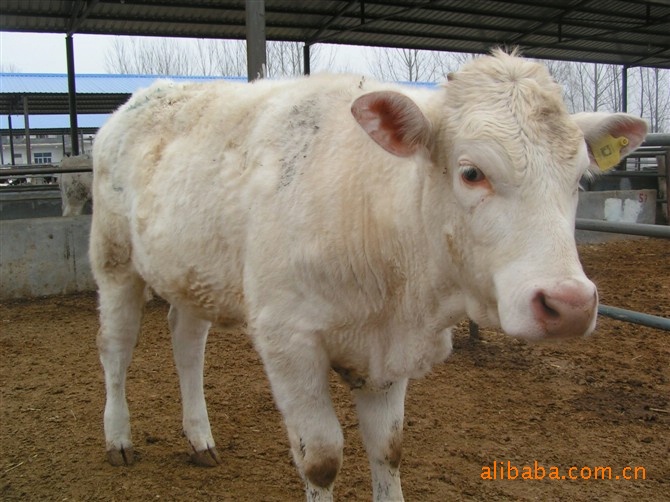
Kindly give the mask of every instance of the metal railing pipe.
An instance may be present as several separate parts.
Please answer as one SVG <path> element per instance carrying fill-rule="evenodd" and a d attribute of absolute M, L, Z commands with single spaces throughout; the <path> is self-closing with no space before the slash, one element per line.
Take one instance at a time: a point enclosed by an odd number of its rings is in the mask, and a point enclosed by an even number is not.
<path fill-rule="evenodd" d="M 649 224 L 613 222 L 591 219 L 587 219 L 577 218 L 575 228 L 579 230 L 585 230 L 634 235 L 661 238 L 670 239 L 670 226 Z"/>
<path fill-rule="evenodd" d="M 87 172 L 91 172 L 92 168 L 89 167 L 67 168 L 62 169 L 57 167 L 52 168 L 22 168 L 0 169 L 0 177 L 20 176 L 27 175 L 43 175 L 64 173 Z"/>
<path fill-rule="evenodd" d="M 598 308 L 598 313 L 601 315 L 613 318 L 619 320 L 642 325 L 663 330 L 670 331 L 670 319 L 662 317 L 624 309 L 600 304 Z"/>

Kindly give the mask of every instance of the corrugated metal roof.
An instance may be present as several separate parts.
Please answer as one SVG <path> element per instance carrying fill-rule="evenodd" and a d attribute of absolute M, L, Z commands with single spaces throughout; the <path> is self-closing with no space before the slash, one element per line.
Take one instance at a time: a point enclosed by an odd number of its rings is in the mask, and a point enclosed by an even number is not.
<path fill-rule="evenodd" d="M 7 73 L 0 73 L 0 114 L 24 114 L 24 95 L 28 102 L 28 110 L 29 114 L 61 114 L 69 110 L 67 75 L 63 74 Z M 199 81 L 212 80 L 217 77 L 133 75 L 81 74 L 76 76 L 77 102 L 77 112 L 83 114 L 109 113 L 124 103 L 135 90 L 149 86 L 157 79 L 170 79 L 180 81 Z M 246 81 L 246 79 L 232 77 L 225 80 Z"/>
<path fill-rule="evenodd" d="M 527 56 L 531 57 L 670 68 L 670 1 L 664 0 L 363 0 L 265 0 L 266 36 L 268 40 L 298 41 L 310 44 L 320 42 L 470 52 L 484 52 L 497 45 L 519 45 Z M 245 39 L 245 0 L 192 0 L 188 3 L 176 0 L 99 0 L 91 3 L 74 0 L 4 0 L 0 15 L 0 30 L 66 33 L 170 36 L 199 38 Z"/>
<path fill-rule="evenodd" d="M 70 120 L 69 115 L 62 115 L 31 115 L 29 118 L 30 134 L 70 134 Z M 102 126 L 109 116 L 109 114 L 87 114 L 85 115 L 78 115 L 78 123 L 80 132 L 85 133 L 93 133 Z M 15 134 L 21 134 L 25 127 L 23 116 L 12 116 L 12 128 Z M 8 134 L 9 130 L 8 117 L 4 115 L 0 117 L 0 134 Z"/>
<path fill-rule="evenodd" d="M 151 85 L 156 79 L 169 79 L 179 81 L 201 81 L 214 80 L 221 77 L 189 76 L 132 75 L 120 74 L 77 74 L 75 78 L 77 94 L 130 94 L 136 90 Z M 0 93 L 68 93 L 67 74 L 26 73 L 0 73 Z M 232 77 L 225 80 L 232 80 L 247 81 L 238 77 Z"/>

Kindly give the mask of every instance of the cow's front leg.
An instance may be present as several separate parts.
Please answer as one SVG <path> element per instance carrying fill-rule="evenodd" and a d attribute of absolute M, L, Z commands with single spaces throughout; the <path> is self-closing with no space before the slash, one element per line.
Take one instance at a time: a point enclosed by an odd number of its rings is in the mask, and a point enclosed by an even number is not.
<path fill-rule="evenodd" d="M 192 448 L 191 459 L 195 464 L 208 467 L 212 467 L 221 463 L 210 428 L 203 387 L 203 372 L 205 348 L 210 323 L 194 316 L 185 311 L 171 306 L 168 316 L 168 322 L 172 334 L 173 352 L 179 377 L 182 400 L 183 414 L 183 430 Z"/>
<path fill-rule="evenodd" d="M 402 436 L 404 412 L 404 399 L 408 380 L 404 379 L 393 383 L 383 390 L 374 391 L 363 388 L 353 390 L 363 440 L 367 451 L 372 474 L 373 498 L 375 502 L 386 501 L 403 501 L 403 496 L 401 486 L 399 466 L 401 458 Z"/>
<path fill-rule="evenodd" d="M 306 485 L 306 497 L 309 502 L 324 502 L 333 500 L 332 491 L 335 479 L 342 463 L 343 435 L 331 401 L 328 378 L 330 363 L 316 336 L 311 334 L 295 334 L 288 337 L 266 335 L 257 338 L 257 345 L 262 357 L 277 405 L 283 415 L 295 464 Z"/>

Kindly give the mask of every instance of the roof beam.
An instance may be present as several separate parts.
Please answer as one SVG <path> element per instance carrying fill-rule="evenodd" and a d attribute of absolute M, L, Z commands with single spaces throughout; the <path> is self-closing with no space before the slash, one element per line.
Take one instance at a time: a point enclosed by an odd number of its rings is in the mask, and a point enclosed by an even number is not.
<path fill-rule="evenodd" d="M 89 15 L 99 1 L 100 0 L 77 0 L 74 4 L 72 13 L 69 22 L 68 21 L 67 35 L 71 35 L 76 32 L 81 24 Z"/>
<path fill-rule="evenodd" d="M 670 68 L 670 0 L 474 0 L 468 1 L 436 0 L 265 0 L 266 39 L 314 43 L 320 42 L 470 52 L 482 52 L 492 45 L 521 44 L 538 53 L 552 54 L 554 58 L 574 60 L 583 54 L 591 60 Z M 183 37 L 187 38 L 244 39 L 246 35 L 244 0 L 35 0 L 30 2 L 4 0 L 0 21 L 0 30 Z"/>
<path fill-rule="evenodd" d="M 364 10 L 364 4 L 365 0 L 354 0 L 350 0 L 332 16 L 331 16 L 329 20 L 319 27 L 319 29 L 311 36 L 307 39 L 305 43 L 309 45 L 316 43 L 323 32 L 330 27 L 333 23 L 339 19 L 349 10 L 351 6 L 356 4 L 359 1 L 361 6 L 361 10 Z"/>

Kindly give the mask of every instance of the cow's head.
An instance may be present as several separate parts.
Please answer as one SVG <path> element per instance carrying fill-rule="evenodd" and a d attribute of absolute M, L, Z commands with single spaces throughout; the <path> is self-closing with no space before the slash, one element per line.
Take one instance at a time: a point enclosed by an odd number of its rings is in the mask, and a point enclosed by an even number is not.
<path fill-rule="evenodd" d="M 440 91 L 439 110 L 423 110 L 406 96 L 393 92 L 374 92 L 358 98 L 351 107 L 355 118 L 375 142 L 394 155 L 407 157 L 419 155 L 429 159 L 431 186 L 426 190 L 428 221 L 434 220 L 437 235 L 462 287 L 467 315 L 480 324 L 499 326 L 510 335 L 531 338 L 577 336 L 591 333 L 595 326 L 598 299 L 595 285 L 584 275 L 573 238 L 580 178 L 589 170 L 606 170 L 641 144 L 648 130 L 645 121 L 626 114 L 567 114 L 560 88 L 541 65 L 499 51 L 492 56 L 478 58 L 453 75 Z"/>

